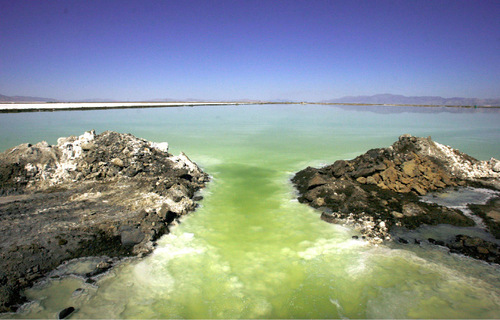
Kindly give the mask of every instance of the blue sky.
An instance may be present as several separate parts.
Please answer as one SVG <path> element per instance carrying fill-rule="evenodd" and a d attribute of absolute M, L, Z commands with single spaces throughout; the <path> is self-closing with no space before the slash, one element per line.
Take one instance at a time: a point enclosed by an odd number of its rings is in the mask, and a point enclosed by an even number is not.
<path fill-rule="evenodd" d="M 442 1 L 438 0 L 364 1 L 276 1 L 272 0 L 194 1 L 177 0 L 153 1 L 44 1 L 0 0 L 0 94 L 41 96 L 62 99 L 107 98 L 121 100 L 138 100 L 162 98 L 183 99 L 281 99 L 317 101 L 351 95 L 368 95 L 382 93 L 490 98 L 500 98 L 500 1 Z"/>

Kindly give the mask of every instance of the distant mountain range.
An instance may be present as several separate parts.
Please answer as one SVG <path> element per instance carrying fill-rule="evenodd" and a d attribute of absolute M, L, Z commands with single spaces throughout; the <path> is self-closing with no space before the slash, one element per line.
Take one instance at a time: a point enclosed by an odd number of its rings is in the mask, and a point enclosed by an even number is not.
<path fill-rule="evenodd" d="M 9 96 L 1 95 L 0 93 L 0 102 L 56 102 L 57 100 L 55 99 L 38 97 L 22 96 Z"/>
<path fill-rule="evenodd" d="M 340 98 L 320 101 L 326 103 L 343 103 L 366 104 L 410 105 L 430 105 L 453 106 L 500 106 L 500 99 L 459 98 L 461 97 L 445 98 L 438 96 L 408 96 L 388 94 L 379 94 L 368 96 L 348 96 Z M 90 99 L 67 101 L 63 101 L 51 98 L 24 96 L 6 96 L 0 94 L 0 102 L 118 102 L 120 101 L 109 99 Z M 153 102 L 189 101 L 203 102 L 215 101 L 217 100 L 188 99 L 171 99 L 165 98 L 163 99 L 153 99 L 148 101 Z M 260 100 L 246 99 L 241 99 L 240 102 L 261 102 Z M 277 99 L 273 102 L 287 102 L 290 100 Z"/>
<path fill-rule="evenodd" d="M 421 105 L 440 105 L 463 106 L 500 106 L 500 99 L 489 99 L 467 98 L 454 97 L 452 98 L 445 98 L 438 96 L 408 96 L 388 94 L 376 94 L 378 95 L 366 96 L 348 96 L 336 99 L 321 101 L 328 103 L 339 103 L 374 104 L 398 104 Z"/>
<path fill-rule="evenodd" d="M 103 98 L 98 98 L 75 100 L 59 100 L 51 98 L 47 98 L 26 96 L 8 96 L 0 94 L 0 102 L 16 102 L 20 103 L 25 102 L 91 102 L 125 102 L 118 100 Z M 228 100 L 206 99 L 199 99 L 191 98 L 183 99 L 161 98 L 154 99 L 137 101 L 132 100 L 127 102 L 231 102 L 236 100 Z M 239 99 L 238 102 L 250 102 L 248 103 L 262 102 L 261 100 L 249 99 Z M 287 99 L 282 101 L 288 101 Z"/>

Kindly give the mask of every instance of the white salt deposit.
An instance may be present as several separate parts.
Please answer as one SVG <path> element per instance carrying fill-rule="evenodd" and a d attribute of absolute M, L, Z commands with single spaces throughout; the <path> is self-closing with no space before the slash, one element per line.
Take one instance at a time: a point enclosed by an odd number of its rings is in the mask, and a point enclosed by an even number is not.
<path fill-rule="evenodd" d="M 48 110 L 81 109 L 91 109 L 124 108 L 160 107 L 190 106 L 213 105 L 236 105 L 242 103 L 220 102 L 118 102 L 84 103 L 62 102 L 60 103 L 0 103 L 0 110 L 4 111 L 25 110 Z"/>

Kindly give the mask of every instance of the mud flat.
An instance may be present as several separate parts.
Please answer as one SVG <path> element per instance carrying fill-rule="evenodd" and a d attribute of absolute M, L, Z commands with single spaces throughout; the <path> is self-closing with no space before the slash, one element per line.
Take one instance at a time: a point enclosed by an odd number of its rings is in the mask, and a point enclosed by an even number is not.
<path fill-rule="evenodd" d="M 152 251 L 158 238 L 168 232 L 169 228 L 183 215 L 194 210 L 202 197 L 197 193 L 209 180 L 208 176 L 182 152 L 178 157 L 168 153 L 168 144 L 150 142 L 133 136 L 109 131 L 98 134 L 89 130 L 82 135 L 59 139 L 57 145 L 50 145 L 45 142 L 19 145 L 0 154 L 0 264 L 0 312 L 14 311 L 25 301 L 22 291 L 63 263 L 76 258 L 95 257 L 94 268 L 86 273 L 89 277 L 109 269 L 120 257 L 141 256 Z"/>
<path fill-rule="evenodd" d="M 373 149 L 351 160 L 339 160 L 332 164 L 319 169 L 309 167 L 297 173 L 292 180 L 299 192 L 298 200 L 320 210 L 322 219 L 328 222 L 352 225 L 361 232 L 362 237 L 375 244 L 395 240 L 401 243 L 408 243 L 408 239 L 400 238 L 393 239 L 392 231 L 399 228 L 411 230 L 422 226 L 447 224 L 460 227 L 481 227 L 498 237 L 500 219 L 498 213 L 500 182 L 500 161 L 492 158 L 488 161 L 481 161 L 452 148 L 433 141 L 429 138 L 421 138 L 403 134 L 391 147 Z M 499 248 L 497 241 L 489 241 L 480 237 L 459 234 L 445 241 L 432 238 L 412 240 L 418 245 L 421 241 L 448 247 L 451 252 L 459 253 L 490 262 L 500 263 Z M 431 192 L 436 192 L 451 188 L 459 189 L 464 187 L 479 187 L 494 191 L 491 199 L 485 205 L 470 205 L 469 215 L 456 208 L 423 201 L 421 197 Z"/>

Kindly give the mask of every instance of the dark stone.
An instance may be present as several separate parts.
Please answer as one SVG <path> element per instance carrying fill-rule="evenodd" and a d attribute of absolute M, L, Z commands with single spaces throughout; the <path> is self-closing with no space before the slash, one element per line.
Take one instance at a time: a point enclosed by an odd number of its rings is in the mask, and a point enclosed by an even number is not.
<path fill-rule="evenodd" d="M 184 179 L 190 182 L 193 180 L 193 176 L 187 173 L 180 176 L 181 179 Z"/>
<path fill-rule="evenodd" d="M 167 211 L 166 215 L 165 220 L 166 223 L 170 223 L 175 220 L 178 216 L 176 213 L 171 211 Z"/>
<path fill-rule="evenodd" d="M 445 246 L 445 245 L 444 241 L 438 240 L 431 238 L 429 238 L 427 239 L 429 243 L 440 246 Z"/>
<path fill-rule="evenodd" d="M 331 223 L 336 223 L 337 219 L 333 215 L 323 212 L 321 215 L 321 220 Z"/>
<path fill-rule="evenodd" d="M 398 242 L 404 244 L 408 244 L 409 242 L 409 241 L 403 238 L 398 238 Z"/>
<path fill-rule="evenodd" d="M 143 240 L 145 236 L 143 232 L 139 229 L 133 227 L 125 226 L 121 228 L 121 233 L 120 233 L 122 245 L 126 247 L 129 246 L 133 246 L 139 243 Z"/>
<path fill-rule="evenodd" d="M 335 161 L 334 163 L 331 167 L 331 171 L 334 177 L 340 177 L 344 175 L 348 172 L 349 172 L 349 166 L 347 161 L 343 160 L 337 160 L 339 161 Z"/>
<path fill-rule="evenodd" d="M 351 237 L 353 238 L 351 239 L 356 239 L 356 240 L 360 238 L 356 235 L 355 235 Z"/>
<path fill-rule="evenodd" d="M 75 310 L 75 308 L 73 307 L 68 307 L 59 312 L 58 317 L 58 319 L 64 319 L 71 315 Z"/>
<path fill-rule="evenodd" d="M 363 167 L 359 168 L 353 172 L 351 173 L 351 177 L 356 178 L 360 177 L 364 177 L 368 176 L 377 171 L 379 170 L 373 166 L 369 166 L 367 167 Z"/>

